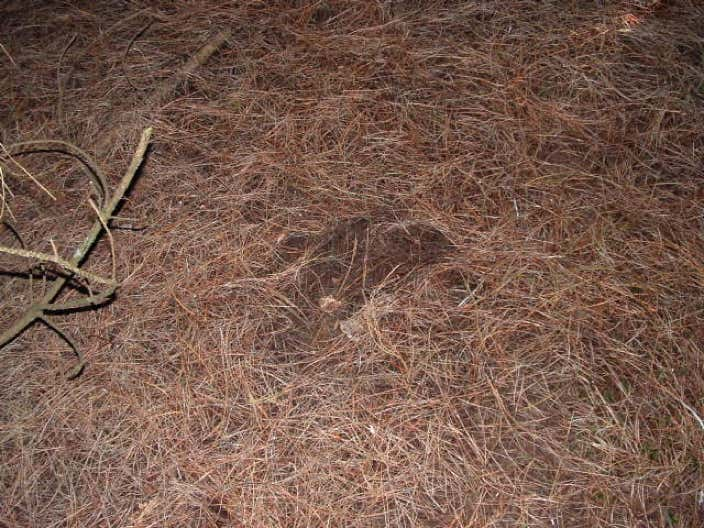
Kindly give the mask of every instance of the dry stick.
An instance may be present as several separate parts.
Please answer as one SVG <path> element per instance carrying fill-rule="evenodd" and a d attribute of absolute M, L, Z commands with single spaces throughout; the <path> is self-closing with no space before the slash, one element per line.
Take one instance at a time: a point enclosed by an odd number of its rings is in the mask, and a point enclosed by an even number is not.
<path fill-rule="evenodd" d="M 201 66 L 218 50 L 227 42 L 231 35 L 230 30 L 223 30 L 217 34 L 204 45 L 181 66 L 181 68 L 170 77 L 161 82 L 154 90 L 150 96 L 145 99 L 148 110 L 156 110 L 160 106 L 165 104 L 181 82 L 196 71 Z M 94 152 L 98 153 L 108 148 L 113 141 L 113 135 L 106 130 L 101 136 L 101 140 L 96 143 L 93 148 Z M 132 112 L 128 111 L 124 115 L 132 115 Z M 117 122 L 122 122 L 119 118 Z M 152 13 L 152 16 L 157 16 Z"/>
<path fill-rule="evenodd" d="M 4 54 L 8 57 L 13 66 L 17 67 L 17 65 L 13 58 L 2 43 L 0 43 L 0 50 L 2 50 Z"/>
<path fill-rule="evenodd" d="M 217 34 L 207 43 L 199 49 L 197 53 L 188 60 L 177 74 L 164 81 L 156 88 L 154 92 L 148 100 L 151 105 L 156 106 L 162 105 L 176 89 L 178 85 L 209 59 L 231 36 L 231 32 L 227 29 Z"/>
<path fill-rule="evenodd" d="M 82 149 L 71 143 L 59 140 L 38 140 L 15 143 L 10 145 L 3 149 L 8 157 L 25 172 L 28 172 L 12 158 L 15 156 L 43 152 L 56 152 L 66 154 L 75 158 L 82 163 L 86 173 L 91 180 L 100 196 L 101 201 L 99 205 L 103 206 L 107 196 L 107 181 L 101 169 L 92 157 Z"/>
<path fill-rule="evenodd" d="M 114 285 L 114 280 L 105 278 L 83 269 L 64 259 L 56 255 L 52 255 L 45 253 L 0 245 L 0 253 L 4 253 L 16 256 L 35 260 L 43 262 L 49 262 L 61 267 L 75 275 L 96 282 L 103 284 L 110 285 Z"/>
<path fill-rule="evenodd" d="M 6 220 L 2 220 L 0 216 L 0 224 L 4 225 L 11 233 L 17 240 L 23 250 L 26 246 L 24 241 L 19 232 L 12 223 Z"/>
<path fill-rule="evenodd" d="M 93 225 L 86 238 L 75 252 L 70 261 L 73 266 L 80 267 L 99 237 L 103 229 L 103 219 L 111 218 L 132 182 L 143 161 L 148 146 L 152 131 L 151 127 L 144 130 L 139 143 L 128 168 L 114 193 L 101 212 L 102 219 L 98 219 Z M 60 309 L 60 305 L 51 308 L 50 304 L 54 301 L 68 281 L 67 277 L 58 277 L 53 285 L 40 301 L 32 305 L 25 314 L 0 336 L 0 349 L 13 340 L 38 319 L 46 322 L 45 312 Z M 93 296 L 93 299 L 107 299 L 102 295 Z M 82 360 L 79 351 L 75 348 L 76 355 Z M 48 324 L 51 328 L 55 328 L 52 324 Z M 70 306 L 67 302 L 64 307 Z"/>
<path fill-rule="evenodd" d="M 68 310 L 98 305 L 108 299 L 117 287 L 113 285 L 104 292 L 81 299 L 59 304 L 52 304 L 67 282 L 67 277 L 59 277 L 40 302 L 33 304 L 24 315 L 0 336 L 0 349 L 13 340 L 35 321 L 40 320 L 53 329 L 71 345 L 70 338 L 47 320 L 46 312 Z M 130 185 L 138 169 L 143 161 L 152 131 L 151 127 L 144 130 L 139 144 L 133 156 L 132 161 L 115 192 L 102 211 L 82 245 L 75 251 L 70 263 L 77 268 L 81 265 L 103 230 L 104 220 L 112 218 L 114 212 Z M 174 77 L 163 82 L 148 99 L 153 106 L 159 106 L 180 83 L 208 60 L 231 36 L 231 32 L 227 30 L 219 33 L 193 56 Z M 79 375 L 83 367 L 83 360 L 79 350 L 73 345 L 72 347 L 80 362 L 69 379 Z"/>
<path fill-rule="evenodd" d="M 7 187 L 4 180 L 4 174 L 2 165 L 0 165 L 0 222 L 3 219 L 6 206 L 6 191 Z M 10 211 L 9 206 L 8 207 L 8 211 Z M 9 216 L 12 216 L 11 212 Z"/>
<path fill-rule="evenodd" d="M 113 283 L 115 283 L 117 274 L 116 269 L 117 262 L 116 258 L 116 254 L 113 236 L 108 226 L 109 218 L 102 218 L 101 213 L 98 206 L 89 197 L 88 201 L 90 205 L 93 209 L 101 223 L 104 230 L 108 238 L 111 255 L 112 267 L 112 271 L 111 275 Z"/>
<path fill-rule="evenodd" d="M 137 92 L 143 90 L 136 87 L 132 82 L 127 71 L 125 64 L 129 53 L 132 46 L 138 38 L 140 38 L 151 26 L 154 22 L 154 19 L 152 19 L 144 26 L 131 38 L 126 47 L 122 57 L 121 66 L 122 72 L 129 85 Z"/>
<path fill-rule="evenodd" d="M 12 158 L 5 146 L 0 142 L 0 148 L 19 169 L 38 187 L 47 195 L 53 200 L 55 201 L 56 197 L 43 185 L 23 166 L 18 162 Z M 0 161 L 0 170 L 4 170 L 3 169 L 9 173 L 11 172 L 9 168 Z"/>
<path fill-rule="evenodd" d="M 80 309 L 98 306 L 109 300 L 117 288 L 117 284 L 116 284 L 101 292 L 61 303 L 52 303 L 41 306 L 41 309 L 45 312 L 61 312 L 78 310 Z"/>
<path fill-rule="evenodd" d="M 63 110 L 63 105 L 64 85 L 61 81 L 61 67 L 66 54 L 77 38 L 77 34 L 74 34 L 65 47 L 59 59 L 57 66 L 57 80 L 58 90 L 57 113 L 57 119 L 62 129 L 66 128 L 65 118 Z"/>
<path fill-rule="evenodd" d="M 72 260 L 77 266 L 81 265 L 103 229 L 103 220 L 110 219 L 130 186 L 139 168 L 143 162 L 152 132 L 152 128 L 150 127 L 143 131 L 139 143 L 128 168 L 113 195 L 101 212 L 102 219 L 98 219 L 94 224 L 89 234 L 82 244 L 75 252 Z M 58 279 L 45 298 L 47 303 L 52 302 L 60 292 L 67 280 Z M 2 341 L 0 338 L 0 346 L 2 346 Z"/>
<path fill-rule="evenodd" d="M 75 342 L 70 335 L 64 332 L 47 317 L 43 315 L 36 320 L 40 321 L 62 338 L 69 346 L 79 360 L 77 364 L 66 374 L 66 378 L 70 380 L 74 379 L 80 375 L 85 366 L 85 362 Z"/>
<path fill-rule="evenodd" d="M 105 176 L 98 165 L 90 155 L 72 143 L 58 140 L 40 140 L 16 143 L 8 146 L 1 145 L 2 150 L 15 165 L 31 178 L 33 177 L 13 156 L 23 155 L 41 152 L 57 152 L 74 157 L 80 162 L 99 196 L 99 207 L 104 207 L 107 196 L 107 185 Z M 42 254 L 33 252 L 21 251 L 16 248 L 12 248 L 1 246 L 0 251 L 22 257 L 31 258 L 52 262 L 71 271 L 75 274 L 86 277 L 85 272 L 71 269 L 71 264 L 62 259 L 56 261 L 57 255 L 48 259 Z M 2 189 L 3 202 L 0 206 L 0 220 L 4 211 L 4 196 L 6 188 L 3 177 L 3 166 L 0 162 L 0 184 Z M 9 224 L 6 224 L 20 241 L 23 251 L 25 248 L 18 231 Z M 7 211 L 11 214 L 9 207 Z M 98 282 L 107 282 L 98 280 Z M 53 197 L 49 192 L 49 196 Z"/>

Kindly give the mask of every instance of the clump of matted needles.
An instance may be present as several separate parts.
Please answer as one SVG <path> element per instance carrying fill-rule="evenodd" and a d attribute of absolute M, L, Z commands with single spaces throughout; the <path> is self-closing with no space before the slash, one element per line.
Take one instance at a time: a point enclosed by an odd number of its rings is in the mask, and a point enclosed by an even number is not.
<path fill-rule="evenodd" d="M 98 159 L 106 174 L 90 183 L 73 160 L 53 154 L 11 155 L 57 198 L 52 200 L 3 154 L 12 175 L 12 227 L 49 268 L 25 271 L 26 259 L 0 254 L 0 332 L 65 277 L 72 281 L 55 303 L 90 304 L 119 280 L 119 296 L 97 308 L 62 312 L 59 324 L 86 360 L 82 376 L 65 380 L 69 345 L 39 324 L 0 351 L 0 527 L 502 527 L 703 527 L 704 523 L 704 6 L 698 0 L 461 0 L 342 0 L 62 2 L 5 0 L 0 8 L 0 144 L 57 137 Z M 154 141 L 124 205 L 81 269 L 69 259 L 108 204 L 100 189 L 116 189 L 146 125 L 154 128 Z M 0 244 L 22 248 L 10 229 L 0 226 Z"/>

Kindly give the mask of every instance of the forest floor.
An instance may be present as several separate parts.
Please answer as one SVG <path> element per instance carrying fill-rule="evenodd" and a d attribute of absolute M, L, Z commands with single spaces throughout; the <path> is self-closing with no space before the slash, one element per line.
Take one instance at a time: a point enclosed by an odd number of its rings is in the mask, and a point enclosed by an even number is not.
<path fill-rule="evenodd" d="M 54 314 L 53 324 L 74 341 L 86 364 L 78 377 L 67 379 L 77 360 L 57 333 L 36 323 L 0 351 L 0 527 L 372 527 L 695 527 L 704 525 L 704 50 L 704 5 L 697 0 L 647 1 L 419 1 L 387 0 L 194 2 L 5 0 L 0 7 L 0 162 L 3 168 L 0 243 L 70 258 L 96 218 L 96 192 L 75 159 L 54 152 L 12 156 L 12 143 L 46 139 L 67 141 L 93 156 L 113 190 L 128 165 L 145 126 L 154 129 L 145 162 L 122 208 L 84 267 L 107 278 L 114 267 L 120 286 L 112 301 L 98 308 Z M 54 282 L 60 267 L 0 254 L 0 334 Z M 179 81 L 180 67 L 223 30 L 229 32 L 212 56 Z M 73 281 L 60 300 L 78 299 L 89 285 Z"/>

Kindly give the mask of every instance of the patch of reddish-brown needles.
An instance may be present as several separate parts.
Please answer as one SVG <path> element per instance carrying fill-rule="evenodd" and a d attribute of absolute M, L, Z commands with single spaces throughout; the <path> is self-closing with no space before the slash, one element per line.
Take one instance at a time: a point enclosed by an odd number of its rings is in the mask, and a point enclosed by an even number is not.
<path fill-rule="evenodd" d="M 93 309 L 68 311 L 55 317 L 87 362 L 81 377 L 65 379 L 74 360 L 64 340 L 37 324 L 0 350 L 0 527 L 370 527 L 704 527 L 704 6 L 699 0 L 505 0 L 132 1 L 70 2 L 7 0 L 0 5 L 0 143 L 44 139 L 68 141 L 92 155 L 114 188 L 128 163 L 144 127 L 153 126 L 152 146 L 137 182 L 83 269 L 110 278 L 112 245 L 119 288 L 112 303 Z M 11 161 L 0 149 L 3 218 L 0 243 L 69 258 L 96 217 L 89 180 L 74 159 L 45 151 Z M 62 271 L 0 254 L 0 332 L 9 327 Z M 218 38 L 214 55 L 183 70 L 201 47 Z M 66 302 L 86 294 L 87 284 L 73 284 L 60 298 Z"/>

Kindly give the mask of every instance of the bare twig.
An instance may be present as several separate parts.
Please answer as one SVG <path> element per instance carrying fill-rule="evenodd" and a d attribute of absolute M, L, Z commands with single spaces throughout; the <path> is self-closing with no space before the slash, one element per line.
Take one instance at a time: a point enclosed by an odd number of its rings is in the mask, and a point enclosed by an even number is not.
<path fill-rule="evenodd" d="M 61 68 L 65 55 L 76 40 L 78 34 L 74 34 L 64 48 L 57 64 L 57 82 L 58 90 L 57 113 L 57 119 L 61 127 L 65 129 L 65 118 L 63 109 L 64 91 L 64 84 L 61 80 Z"/>
<path fill-rule="evenodd" d="M 36 318 L 47 326 L 51 330 L 59 336 L 63 341 L 67 343 L 77 358 L 77 364 L 68 371 L 66 378 L 70 380 L 79 376 L 85 367 L 85 361 L 77 345 L 71 336 L 56 325 L 47 317 L 43 315 L 43 316 Z"/>
<path fill-rule="evenodd" d="M 47 188 L 32 175 L 25 167 L 15 160 L 13 159 L 11 154 L 7 148 L 0 142 L 0 148 L 11 161 L 38 187 L 53 200 L 56 200 L 56 198 L 51 191 Z M 0 170 L 3 166 L 0 162 Z"/>
<path fill-rule="evenodd" d="M 149 9 L 143 9 L 133 13 L 126 17 L 118 21 L 106 30 L 102 32 L 85 47 L 73 60 L 74 64 L 63 78 L 59 74 L 58 81 L 58 88 L 59 98 L 57 108 L 57 112 L 60 120 L 64 113 L 63 102 L 63 95 L 65 91 L 65 87 L 72 76 L 76 69 L 75 63 L 81 59 L 89 52 L 94 49 L 97 44 L 109 34 L 133 20 L 149 12 Z M 72 39 L 64 51 L 63 56 L 73 42 Z M 65 121 L 60 123 L 65 126 Z"/>
<path fill-rule="evenodd" d="M 100 276 L 88 271 L 82 269 L 57 255 L 52 255 L 45 253 L 0 245 L 0 253 L 4 253 L 24 258 L 32 259 L 43 262 L 50 262 L 59 266 L 65 269 L 71 273 L 86 279 L 103 284 L 112 285 L 114 281 Z"/>
<path fill-rule="evenodd" d="M 124 76 L 130 86 L 136 91 L 140 91 L 140 88 L 136 87 L 132 82 L 127 71 L 125 64 L 129 53 L 133 45 L 136 41 L 139 38 L 151 27 L 154 22 L 154 19 L 150 19 L 148 23 L 138 30 L 133 36 L 128 43 L 123 54 L 121 64 L 121 68 Z"/>
<path fill-rule="evenodd" d="M 13 159 L 13 156 L 30 154 L 41 152 L 56 152 L 66 154 L 79 160 L 83 165 L 86 173 L 93 183 L 100 197 L 100 205 L 103 206 L 107 192 L 107 181 L 101 169 L 92 157 L 82 149 L 71 143 L 59 140 L 42 140 L 38 141 L 30 141 L 17 143 L 4 147 L 5 153 L 14 163 L 22 168 L 25 173 L 29 175 L 28 171 L 19 165 L 17 161 Z M 49 195 L 53 197 L 50 192 L 37 182 Z"/>
<path fill-rule="evenodd" d="M 9 59 L 13 66 L 17 67 L 17 65 L 13 58 L 2 43 L 0 43 L 0 48 L 3 52 Z"/>
<path fill-rule="evenodd" d="M 74 270 L 79 268 L 98 239 L 104 228 L 105 219 L 110 219 L 126 193 L 144 159 L 151 135 L 152 129 L 148 128 L 143 131 L 140 141 L 129 166 L 115 191 L 105 206 L 83 242 L 68 262 Z M 68 281 L 67 277 L 59 277 L 54 282 L 52 286 L 40 301 L 32 305 L 22 317 L 0 336 L 0 349 L 12 341 L 37 320 L 44 319 L 44 312 L 70 308 L 78 306 L 66 303 L 62 305 L 52 308 L 51 305 Z M 107 298 L 104 293 L 98 296 L 92 296 L 90 302 L 81 302 L 80 307 L 92 305 L 103 301 Z M 115 284 L 110 282 L 109 296 L 113 293 Z"/>
<path fill-rule="evenodd" d="M 162 82 L 154 91 L 149 99 L 149 103 L 154 107 L 162 105 L 172 94 L 177 89 L 178 85 L 209 59 L 231 36 L 231 32 L 227 29 L 217 34 L 207 43 L 199 49 L 197 53 L 190 58 L 183 66 L 179 72 Z"/>
<path fill-rule="evenodd" d="M 104 230 L 108 238 L 111 253 L 112 269 L 111 276 L 114 283 L 116 276 L 116 254 L 113 236 L 108 225 L 110 218 L 103 218 L 99 209 L 93 201 L 94 200 L 88 199 L 89 204 L 96 214 L 98 218 L 101 222 Z"/>

